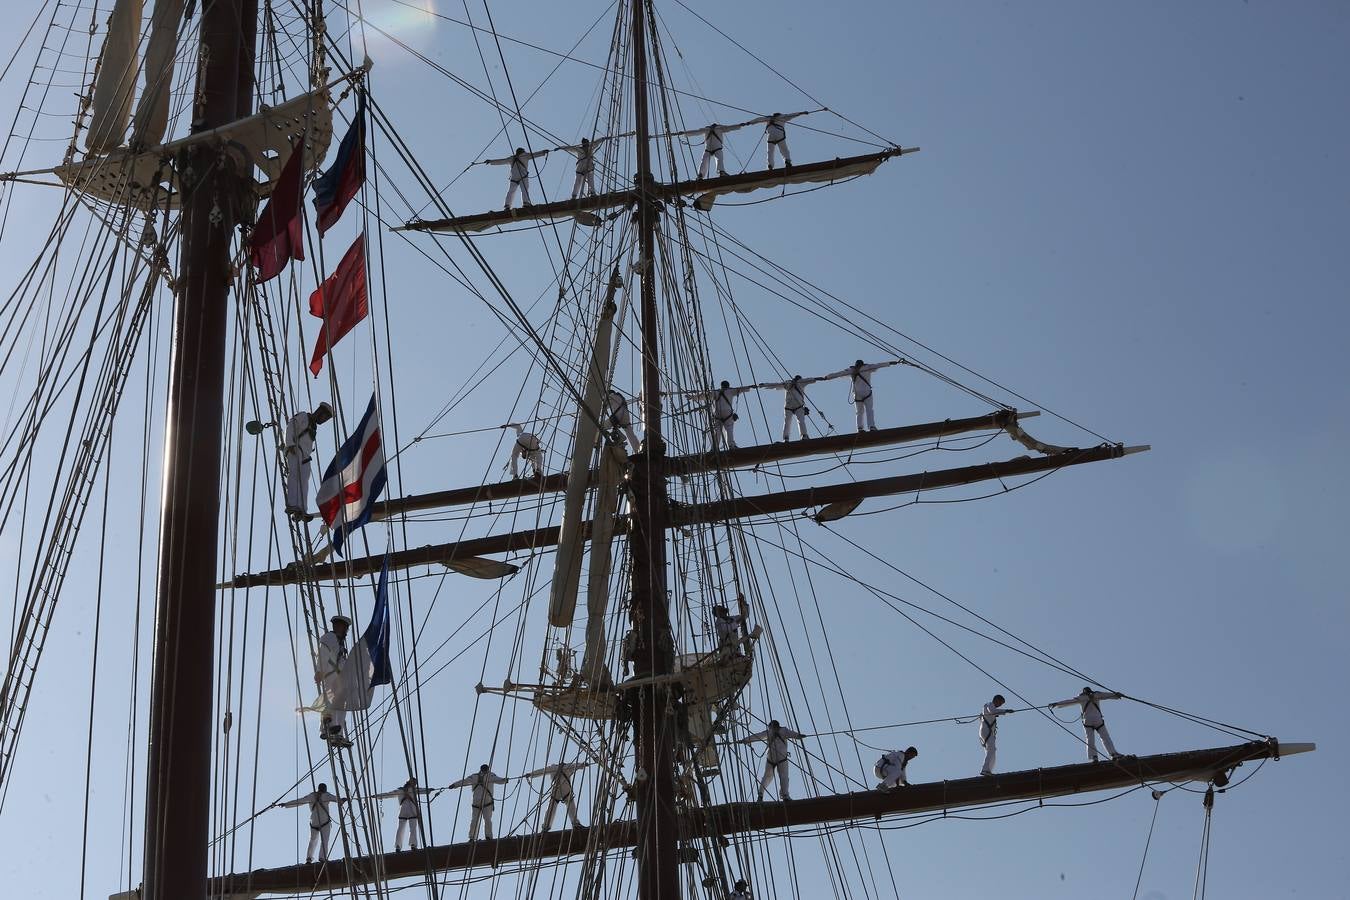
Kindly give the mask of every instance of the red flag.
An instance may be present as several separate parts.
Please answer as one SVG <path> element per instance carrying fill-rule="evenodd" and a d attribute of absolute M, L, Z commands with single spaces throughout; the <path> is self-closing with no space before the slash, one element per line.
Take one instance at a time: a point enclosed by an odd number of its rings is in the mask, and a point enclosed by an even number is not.
<path fill-rule="evenodd" d="M 305 260 L 302 236 L 303 228 L 300 215 L 302 190 L 303 142 L 297 142 L 273 188 L 271 195 L 255 225 L 250 243 L 252 264 L 257 268 L 259 281 L 264 282 L 280 275 L 290 259 Z"/>
<path fill-rule="evenodd" d="M 323 320 L 310 363 L 310 371 L 317 376 L 321 370 L 326 352 L 368 315 L 368 302 L 365 256 L 365 234 L 361 233 L 345 254 L 335 270 L 309 298 L 310 314 Z"/>

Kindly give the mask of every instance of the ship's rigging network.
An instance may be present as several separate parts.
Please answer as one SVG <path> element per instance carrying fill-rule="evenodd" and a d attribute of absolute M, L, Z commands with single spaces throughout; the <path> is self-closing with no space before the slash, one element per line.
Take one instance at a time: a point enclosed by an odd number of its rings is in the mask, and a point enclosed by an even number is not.
<path fill-rule="evenodd" d="M 681 861 L 688 889 L 718 896 L 743 876 L 759 896 L 899 896 L 901 870 L 885 832 L 963 816 L 995 818 L 1054 807 L 1029 772 L 1006 776 L 1037 801 L 972 795 L 910 811 L 867 794 L 872 821 L 839 826 L 838 799 L 869 791 L 874 729 L 902 735 L 969 721 L 959 714 L 881 726 L 855 721 L 824 594 L 843 589 L 875 601 L 875 612 L 1007 691 L 1072 746 L 1082 737 L 1018 690 L 1007 669 L 1031 665 L 1094 684 L 1103 683 L 931 586 L 819 512 L 825 504 L 901 494 L 893 506 L 849 508 L 853 518 L 922 503 L 992 499 L 1081 461 L 1116 458 L 1127 449 L 962 364 L 772 258 L 736 233 L 734 209 L 863 177 L 902 150 L 814 97 L 679 0 L 675 4 L 770 72 L 815 111 L 790 126 L 836 157 L 800 159 L 795 175 L 760 170 L 758 143 L 727 178 L 694 179 L 700 147 L 677 136 L 726 114 L 757 115 L 701 86 L 671 24 L 646 0 L 654 173 L 663 206 L 652 258 L 643 258 L 632 210 L 645 189 L 632 181 L 629 140 L 608 141 L 596 156 L 597 199 L 572 203 L 534 162 L 541 201 L 534 211 L 478 218 L 474 237 L 448 201 L 468 177 L 398 126 L 400 84 L 362 66 L 374 37 L 441 80 L 450 104 L 473 101 L 489 109 L 488 138 L 468 161 L 504 145 L 541 149 L 573 141 L 525 111 L 562 71 L 595 73 L 584 117 L 565 123 L 580 135 L 633 133 L 631 2 L 607 5 L 563 51 L 502 33 L 490 5 L 425 13 L 463 30 L 474 53 L 458 72 L 348 4 L 273 0 L 262 5 L 255 102 L 272 108 L 351 72 L 332 92 L 335 132 L 347 124 L 355 90 L 367 96 L 369 174 L 360 194 L 360 226 L 370 238 L 371 314 L 361 350 L 328 359 L 322 382 L 308 378 L 305 297 L 335 262 L 306 216 L 307 264 L 266 285 L 253 280 L 244 240 L 236 242 L 218 566 L 226 578 L 217 617 L 212 870 L 246 896 L 262 884 L 308 888 L 398 880 L 384 889 L 462 897 L 479 880 L 500 877 L 515 896 L 622 896 L 633 892 L 634 771 L 626 727 L 612 717 L 569 716 L 546 702 L 571 691 L 560 671 L 585 625 L 543 627 L 553 555 L 546 541 L 506 546 L 507 576 L 476 586 L 424 558 L 391 578 L 396 683 L 354 720 L 352 749 L 328 752 L 312 740 L 312 714 L 278 737 L 267 726 L 312 700 L 311 654 L 330 614 L 365 615 L 378 561 L 433 540 L 465 546 L 490 534 L 537 532 L 558 525 L 566 481 L 504 482 L 498 466 L 510 439 L 482 440 L 509 422 L 532 422 L 546 446 L 565 448 L 578 416 L 596 416 L 581 403 L 604 286 L 619 272 L 612 352 L 600 364 L 606 380 L 636 401 L 644 345 L 635 298 L 645 272 L 660 286 L 660 375 L 667 387 L 665 427 L 671 470 L 670 597 L 674 645 L 696 665 L 713 647 L 711 607 L 738 606 L 755 625 L 752 675 L 707 709 L 712 731 L 680 761 Z M 0 152 L 0 220 L 0 242 L 34 256 L 0 303 L 0 379 L 10 398 L 0 439 L 0 535 L 17 546 L 8 667 L 0 694 L 0 815 L 25 760 L 18 752 L 49 637 L 71 633 L 55 612 L 92 540 L 78 541 L 92 512 L 99 521 L 84 765 L 84 847 L 109 817 L 91 801 L 96 739 L 109 741 L 97 698 L 126 692 L 118 883 L 134 889 L 148 619 L 138 598 L 152 586 L 160 413 L 168 338 L 161 309 L 174 289 L 178 215 L 171 202 L 120 204 L 55 182 L 56 166 L 79 160 L 99 174 L 114 164 L 81 151 L 105 25 L 99 7 L 47 1 L 20 46 L 32 48 L 28 80 Z M 795 367 L 777 332 L 756 325 L 766 305 L 810 328 L 846 335 L 869 356 L 901 360 L 970 423 L 850 439 L 817 409 L 809 457 L 771 446 L 775 413 L 763 392 L 747 395 L 750 444 L 729 454 L 708 453 L 707 405 L 694 395 L 733 373 L 737 384 L 782 381 Z M 390 450 L 389 503 L 344 559 L 327 558 L 323 533 L 279 514 L 281 430 L 289 414 L 329 399 L 338 413 L 323 453 L 349 433 L 372 391 L 379 397 Z M 427 804 L 424 838 L 441 856 L 389 856 L 388 810 L 371 800 L 397 771 L 437 788 L 487 755 L 510 774 L 573 758 L 592 763 L 577 785 L 590 806 L 583 847 L 538 837 L 542 799 L 513 778 L 498 818 L 520 864 L 491 870 L 456 842 L 469 802 Z M 409 289 L 392 259 L 414 256 L 461 293 L 482 302 L 503 333 L 479 358 L 447 367 L 463 381 L 434 387 L 431 408 L 393 362 L 408 339 L 395 312 Z M 1145 708 L 1245 742 L 1218 755 L 1082 774 L 1083 784 L 1164 795 L 1280 752 L 1269 736 L 1151 702 Z M 355 801 L 339 806 L 334 857 L 328 868 L 246 876 L 287 863 L 264 814 L 271 804 L 321 782 Z M 774 715 L 805 732 L 792 772 L 815 819 L 749 803 L 761 759 L 732 743 Z M 186 18 L 162 84 L 171 86 L 170 122 L 184 132 L 194 96 L 195 18 Z M 416 503 L 434 458 L 491 458 L 455 503 Z M 492 265 L 488 241 L 535 241 L 545 276 L 531 296 L 516 293 L 527 279 Z M 1021 430 L 1018 409 L 1090 438 L 1081 448 L 1047 447 Z M 617 528 L 612 565 L 592 590 L 622 599 L 632 576 L 628 534 Z M 433 693 L 461 690 L 478 682 L 467 722 L 447 735 Z M 605 666 L 617 674 L 628 615 L 620 599 L 604 611 Z M 536 84 L 521 83 L 504 46 L 557 60 Z M 108 603 L 135 594 L 123 646 L 107 645 Z M 58 197 L 49 232 L 35 232 L 31 181 Z M 503 421 L 460 423 L 488 394 Z M 868 494 L 872 466 L 907 472 Z M 131 518 L 134 555 L 109 537 Z M 980 451 L 1012 448 L 1035 454 L 986 462 Z M 243 427 L 250 419 L 277 425 L 256 441 Z M 289 573 L 250 590 L 246 573 Z M 368 362 L 369 380 L 336 370 Z M 468 868 L 440 863 L 468 852 Z M 292 771 L 266 761 L 289 753 Z"/>

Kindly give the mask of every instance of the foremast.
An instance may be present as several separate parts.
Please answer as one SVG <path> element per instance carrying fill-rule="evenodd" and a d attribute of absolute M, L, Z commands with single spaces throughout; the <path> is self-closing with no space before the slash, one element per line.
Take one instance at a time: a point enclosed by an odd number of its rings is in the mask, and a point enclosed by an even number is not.
<path fill-rule="evenodd" d="M 662 676 L 672 673 L 674 652 L 666 586 L 666 521 L 668 513 L 659 357 L 659 327 L 656 292 L 655 229 L 658 210 L 651 165 L 646 42 L 646 0 L 632 0 L 632 48 L 637 171 L 635 177 L 639 247 L 638 269 L 641 311 L 643 450 L 634 456 L 631 477 L 633 532 L 630 538 L 632 581 L 630 616 L 636 636 L 635 677 L 655 679 L 638 690 L 636 759 L 639 772 L 648 776 L 639 781 L 636 797 L 638 829 L 638 895 L 641 900 L 679 898 L 678 839 L 674 779 L 674 736 L 669 724 L 669 688 Z"/>

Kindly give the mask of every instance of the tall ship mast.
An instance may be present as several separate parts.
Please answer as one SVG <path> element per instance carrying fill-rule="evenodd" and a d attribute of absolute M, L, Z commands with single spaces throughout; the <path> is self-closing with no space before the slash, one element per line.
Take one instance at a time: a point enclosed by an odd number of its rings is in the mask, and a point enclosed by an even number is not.
<path fill-rule="evenodd" d="M 888 832 L 960 815 L 1024 813 L 1060 798 L 1196 792 L 1207 824 L 1216 793 L 1234 789 L 1266 761 L 1314 749 L 1127 694 L 1017 635 L 1015 625 L 927 587 L 915 601 L 906 569 L 870 548 L 855 522 L 891 522 L 922 502 L 985 501 L 1085 464 L 1122 461 L 1150 447 L 1107 440 L 979 375 L 884 322 L 888 309 L 854 303 L 765 257 L 735 231 L 737 206 L 772 202 L 788 216 L 796 194 L 854 190 L 912 164 L 919 147 L 889 142 L 818 102 L 779 111 L 728 107 L 675 77 L 683 58 L 655 2 L 621 0 L 594 25 L 610 33 L 606 59 L 540 48 L 596 76 L 577 138 L 536 121 L 502 54 L 503 12 L 439 14 L 479 50 L 486 90 L 386 30 L 356 5 L 124 0 L 51 12 L 33 71 L 64 57 L 84 65 L 65 156 L 8 166 L 3 211 L 25 191 L 60 197 L 59 211 L 29 270 L 13 279 L 0 362 L 17 423 L 0 456 L 0 525 L 20 546 L 9 661 L 0 695 L 0 809 L 39 752 L 22 739 L 59 601 L 81 584 L 76 541 L 98 546 L 97 615 L 138 622 L 130 633 L 121 883 L 93 893 L 126 898 L 448 895 L 698 898 L 801 897 L 826 884 L 845 896 L 900 895 Z M 932 640 L 933 666 L 968 665 L 982 696 L 946 699 L 935 676 L 921 722 L 854 723 L 830 622 L 844 592 L 872 601 L 899 626 Z M 384 99 L 410 86 L 381 74 L 379 52 L 408 54 L 493 111 L 501 125 L 472 160 L 414 147 Z M 479 359 L 408 360 L 396 322 L 409 315 L 402 264 L 491 315 L 497 331 Z M 1165 752 L 1117 753 L 1105 721 L 1126 704 L 1221 734 L 1224 739 Z M 1007 771 L 994 763 L 999 724 L 1013 711 L 1067 737 L 1065 757 Z M 800 373 L 749 313 L 751 295 L 791 324 L 786 353 L 842 338 L 857 348 L 836 370 Z M 960 648 L 972 642 L 1014 654 L 1065 683 L 1064 698 L 1031 696 Z M 924 730 L 957 727 L 982 749 L 983 767 L 923 756 Z M 893 422 L 899 381 L 952 412 L 923 421 Z M 498 209 L 461 203 L 465 182 L 493 179 L 509 191 Z M 135 509 L 145 541 L 118 544 L 114 509 Z M 531 304 L 533 270 L 518 262 L 538 246 L 551 274 Z M 92 781 L 98 650 L 94 653 L 86 772 Z M 88 47 L 47 52 L 52 38 L 80 28 Z M 895 660 L 875 660 L 873 680 L 891 684 Z M 10 221 L 0 242 L 30 239 Z M 443 722 L 447 694 L 464 716 Z"/>

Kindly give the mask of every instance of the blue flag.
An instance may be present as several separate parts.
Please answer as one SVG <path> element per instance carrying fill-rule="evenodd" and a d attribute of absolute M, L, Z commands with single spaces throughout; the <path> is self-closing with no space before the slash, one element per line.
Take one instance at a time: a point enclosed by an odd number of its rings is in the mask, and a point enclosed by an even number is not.
<path fill-rule="evenodd" d="M 390 619 L 388 605 L 388 560 L 387 555 L 381 567 L 376 593 L 376 602 L 362 639 L 365 644 L 369 655 L 371 676 L 370 683 L 371 688 L 381 684 L 391 684 L 393 680 L 389 652 Z"/>
<path fill-rule="evenodd" d="M 350 533 L 369 522 L 376 502 L 386 486 L 387 477 L 377 410 L 376 397 L 373 395 L 360 423 L 325 470 L 316 498 L 323 521 L 329 526 L 335 551 L 342 554 L 344 541 Z"/>

